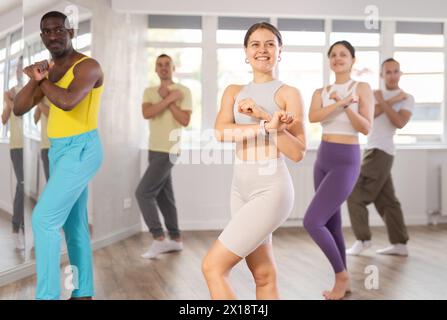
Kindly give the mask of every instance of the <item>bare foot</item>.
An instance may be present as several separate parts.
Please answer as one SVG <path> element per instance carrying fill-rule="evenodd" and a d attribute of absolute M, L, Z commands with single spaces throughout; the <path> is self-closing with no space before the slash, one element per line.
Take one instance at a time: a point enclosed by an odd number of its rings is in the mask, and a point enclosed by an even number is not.
<path fill-rule="evenodd" d="M 335 277 L 335 283 L 333 288 L 332 291 L 324 291 L 323 294 L 326 300 L 339 300 L 343 298 L 344 298 L 347 293 L 351 292 L 349 275 L 346 270 L 336 274 Z"/>

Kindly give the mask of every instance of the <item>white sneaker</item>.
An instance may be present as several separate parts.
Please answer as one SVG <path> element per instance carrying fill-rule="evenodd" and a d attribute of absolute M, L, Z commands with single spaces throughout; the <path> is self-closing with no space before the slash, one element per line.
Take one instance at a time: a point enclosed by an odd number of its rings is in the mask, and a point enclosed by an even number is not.
<path fill-rule="evenodd" d="M 166 252 L 168 243 L 165 239 L 163 240 L 154 240 L 151 245 L 149 249 L 145 253 L 141 255 L 142 258 L 149 259 L 153 259 L 157 257 L 160 254 L 164 252 Z"/>
<path fill-rule="evenodd" d="M 17 250 L 24 250 L 25 248 L 25 244 L 24 235 L 22 231 L 17 232 L 19 233 L 14 233 L 14 238 L 15 246 Z"/>
<path fill-rule="evenodd" d="M 366 249 L 371 247 L 371 241 L 364 241 L 356 240 L 352 247 L 346 250 L 346 254 L 349 255 L 356 256 Z"/>
<path fill-rule="evenodd" d="M 153 240 L 152 244 L 147 252 L 141 255 L 142 258 L 149 259 L 154 259 L 160 254 L 171 252 L 179 251 L 183 250 L 183 243 L 178 241 L 170 240 L 171 241 L 163 240 Z"/>
<path fill-rule="evenodd" d="M 383 249 L 381 249 L 376 251 L 376 253 L 386 255 L 391 255 L 408 256 L 408 250 L 406 245 L 404 244 L 395 244 Z"/>
<path fill-rule="evenodd" d="M 166 252 L 170 252 L 181 251 L 183 250 L 183 243 L 180 241 L 171 240 L 167 243 L 167 247 L 168 251 Z"/>

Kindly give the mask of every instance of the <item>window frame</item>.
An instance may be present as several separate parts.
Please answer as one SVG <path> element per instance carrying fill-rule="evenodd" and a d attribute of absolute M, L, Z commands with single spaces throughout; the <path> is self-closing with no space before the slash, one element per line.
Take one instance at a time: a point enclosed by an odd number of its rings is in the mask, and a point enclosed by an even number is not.
<path fill-rule="evenodd" d="M 3 112 L 3 107 L 4 103 L 3 98 L 3 93 L 11 89 L 9 87 L 10 76 L 11 64 L 13 60 L 18 58 L 23 53 L 23 49 L 18 51 L 11 55 L 11 47 L 13 38 L 18 34 L 23 34 L 23 29 L 24 28 L 20 27 L 3 35 L 4 36 L 0 39 L 5 41 L 5 58 L 0 61 L 0 63 L 4 63 L 3 78 L 3 86 L 0 90 L 2 90 L 2 107 L 0 112 Z M 9 143 L 9 122 L 4 126 L 0 121 L 0 141 L 5 143 Z M 21 43 L 23 48 L 23 42 L 22 43 Z"/>

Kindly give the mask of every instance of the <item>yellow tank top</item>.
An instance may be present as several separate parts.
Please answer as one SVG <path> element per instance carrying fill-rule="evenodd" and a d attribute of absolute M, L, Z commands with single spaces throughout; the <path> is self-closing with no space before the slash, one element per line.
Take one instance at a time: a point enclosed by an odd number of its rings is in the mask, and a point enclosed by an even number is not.
<path fill-rule="evenodd" d="M 103 92 L 103 84 L 99 88 L 94 88 L 85 96 L 83 100 L 79 103 L 70 111 L 65 111 L 57 107 L 50 101 L 50 111 L 48 119 L 47 132 L 49 138 L 60 138 L 78 135 L 92 130 L 96 129 L 98 125 L 98 116 L 102 92 Z M 73 80 L 74 76 L 73 70 L 76 65 L 89 57 L 83 57 L 77 61 L 71 66 L 60 80 L 55 83 L 58 87 L 67 89 Z"/>

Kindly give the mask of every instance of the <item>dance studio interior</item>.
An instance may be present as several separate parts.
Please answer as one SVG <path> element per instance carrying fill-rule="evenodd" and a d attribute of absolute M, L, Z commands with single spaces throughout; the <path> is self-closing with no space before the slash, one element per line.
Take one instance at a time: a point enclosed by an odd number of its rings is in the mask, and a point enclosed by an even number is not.
<path fill-rule="evenodd" d="M 0 266 L 0 300 L 191 300 L 197 304 L 205 300 L 447 300 L 447 108 L 447 2 L 443 0 L 346 0 L 341 2 L 318 0 L 237 1 L 167 0 L 1 0 L 0 5 Z"/>

